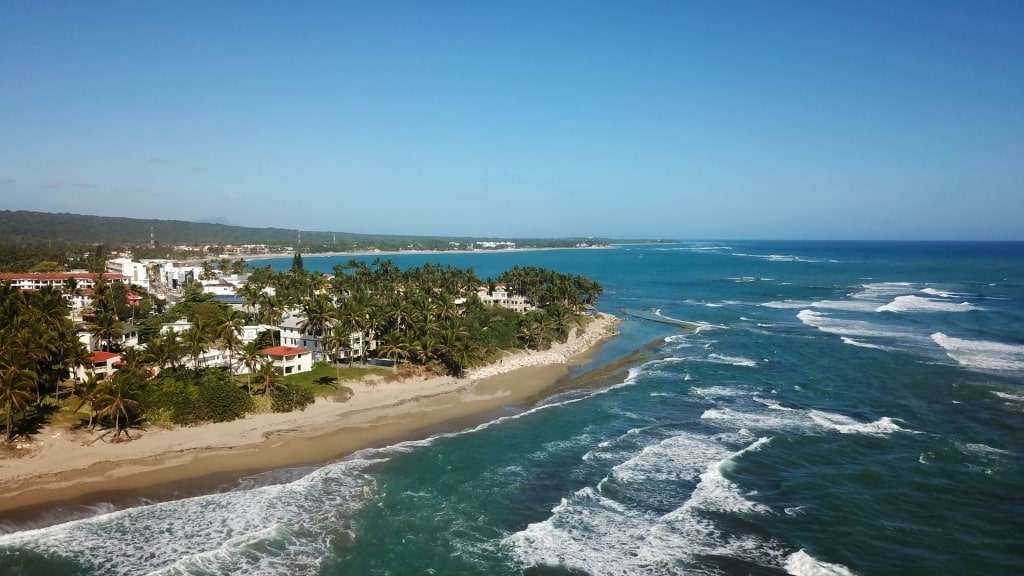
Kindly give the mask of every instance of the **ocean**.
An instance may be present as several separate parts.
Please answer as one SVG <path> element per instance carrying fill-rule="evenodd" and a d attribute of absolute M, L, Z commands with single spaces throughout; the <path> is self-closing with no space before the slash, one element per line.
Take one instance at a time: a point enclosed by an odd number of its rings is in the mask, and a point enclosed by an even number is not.
<path fill-rule="evenodd" d="M 484 279 L 520 263 L 593 277 L 605 286 L 599 309 L 622 317 L 621 335 L 604 346 L 591 363 L 574 369 L 567 385 L 543 400 L 442 429 L 427 438 L 366 450 L 320 467 L 280 470 L 245 478 L 210 494 L 128 508 L 98 503 L 92 516 L 54 524 L 56 510 L 42 527 L 0 523 L 0 574 L 97 574 L 478 575 L 871 574 L 1021 574 L 1024 558 L 1024 243 L 720 242 L 619 246 L 612 249 L 390 256 L 402 268 L 430 262 L 473 268 Z M 344 258 L 308 256 L 305 267 L 327 271 Z M 679 329 L 676 320 L 700 326 L 694 333 Z M 278 268 L 291 266 L 287 259 L 268 262 Z"/>

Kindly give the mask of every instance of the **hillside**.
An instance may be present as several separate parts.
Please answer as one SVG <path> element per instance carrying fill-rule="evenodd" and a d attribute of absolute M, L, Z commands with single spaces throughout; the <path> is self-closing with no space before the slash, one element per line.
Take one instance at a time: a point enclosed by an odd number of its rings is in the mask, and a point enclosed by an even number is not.
<path fill-rule="evenodd" d="M 264 244 L 276 246 L 293 246 L 297 243 L 298 231 L 294 229 L 258 228 L 174 220 L 140 219 L 75 214 L 22 211 L 0 211 L 0 243 L 38 243 L 140 245 L 150 243 L 150 233 L 159 245 L 247 244 Z M 343 232 L 320 232 L 302 230 L 301 235 L 303 251 L 376 247 L 382 249 L 401 248 L 411 246 L 438 249 L 447 247 L 449 241 L 503 240 L 496 238 L 467 238 L 355 234 Z M 565 239 L 514 239 L 520 246 L 571 246 L 583 240 L 565 237 Z M 590 243 L 603 244 L 608 241 L 589 239 Z"/>

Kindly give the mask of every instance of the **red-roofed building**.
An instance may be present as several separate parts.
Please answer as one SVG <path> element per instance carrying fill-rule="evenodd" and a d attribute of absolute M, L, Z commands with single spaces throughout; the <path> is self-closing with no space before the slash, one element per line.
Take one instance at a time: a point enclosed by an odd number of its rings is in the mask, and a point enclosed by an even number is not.
<path fill-rule="evenodd" d="M 36 290 L 48 286 L 63 288 L 66 281 L 70 278 L 76 279 L 79 288 L 93 288 L 100 274 L 87 272 L 68 272 L 34 273 L 23 272 L 25 273 L 0 273 L 0 282 L 11 282 L 13 287 L 23 290 Z M 104 279 L 112 283 L 122 283 L 127 281 L 127 277 L 119 274 L 103 274 Z"/>
<path fill-rule="evenodd" d="M 97 380 L 104 380 L 116 372 L 116 366 L 121 360 L 121 354 L 108 352 L 98 350 L 93 352 L 89 358 L 89 362 L 85 365 L 76 367 L 74 375 L 79 381 L 83 381 L 87 379 L 90 374 L 94 374 Z"/>
<path fill-rule="evenodd" d="M 312 352 L 304 348 L 289 346 L 276 346 L 261 350 L 261 354 L 269 358 L 281 371 L 281 373 L 287 375 L 312 370 Z"/>

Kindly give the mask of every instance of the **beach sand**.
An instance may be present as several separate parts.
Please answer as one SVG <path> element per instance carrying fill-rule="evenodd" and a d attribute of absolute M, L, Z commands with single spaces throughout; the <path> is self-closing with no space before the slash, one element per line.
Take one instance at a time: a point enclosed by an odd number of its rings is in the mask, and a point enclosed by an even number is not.
<path fill-rule="evenodd" d="M 522 352 L 505 356 L 501 361 L 469 372 L 465 378 L 439 377 L 407 382 L 347 383 L 355 392 L 353 399 L 343 403 L 321 398 L 303 411 L 253 415 L 236 421 L 184 428 L 132 431 L 133 441 L 113 444 L 88 433 L 73 433 L 66 429 L 48 428 L 23 447 L 23 456 L 0 459 L 0 512 L 76 499 L 93 494 L 130 491 L 231 473 L 253 472 L 327 462 L 367 447 L 385 445 L 408 438 L 445 423 L 491 412 L 536 396 L 567 374 L 570 365 L 584 363 L 603 341 L 616 334 L 617 317 L 601 313 L 588 324 L 585 331 L 546 351 Z"/>

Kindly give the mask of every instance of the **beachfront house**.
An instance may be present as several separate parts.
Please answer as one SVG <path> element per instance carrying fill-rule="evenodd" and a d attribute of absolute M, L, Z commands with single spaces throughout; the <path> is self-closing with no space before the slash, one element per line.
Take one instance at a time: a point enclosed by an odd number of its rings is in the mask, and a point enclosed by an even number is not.
<path fill-rule="evenodd" d="M 261 354 L 271 360 L 275 367 L 279 369 L 281 374 L 288 375 L 312 370 L 312 353 L 308 350 L 300 347 L 280 345 L 261 350 Z"/>
<path fill-rule="evenodd" d="M 121 361 L 121 355 L 118 353 L 114 353 L 97 350 L 91 354 L 87 364 L 75 367 L 72 375 L 78 381 L 83 382 L 92 374 L 100 381 L 107 379 L 117 371 L 116 365 Z"/>
<path fill-rule="evenodd" d="M 298 311 L 290 311 L 285 314 L 278 328 L 280 332 L 280 345 L 301 347 L 311 351 L 316 356 L 315 360 L 329 360 L 334 361 L 351 360 L 365 356 L 366 350 L 373 349 L 373 345 L 369 346 L 363 332 L 355 331 L 350 334 L 348 346 L 341 349 L 337 356 L 333 356 L 328 347 L 322 347 L 323 338 L 303 332 L 300 328 L 304 319 Z"/>
<path fill-rule="evenodd" d="M 520 313 L 525 313 L 535 308 L 530 299 L 525 296 L 514 294 L 503 284 L 497 284 L 492 291 L 488 286 L 483 286 L 477 289 L 477 295 L 483 304 L 503 307 L 508 308 Z"/>

